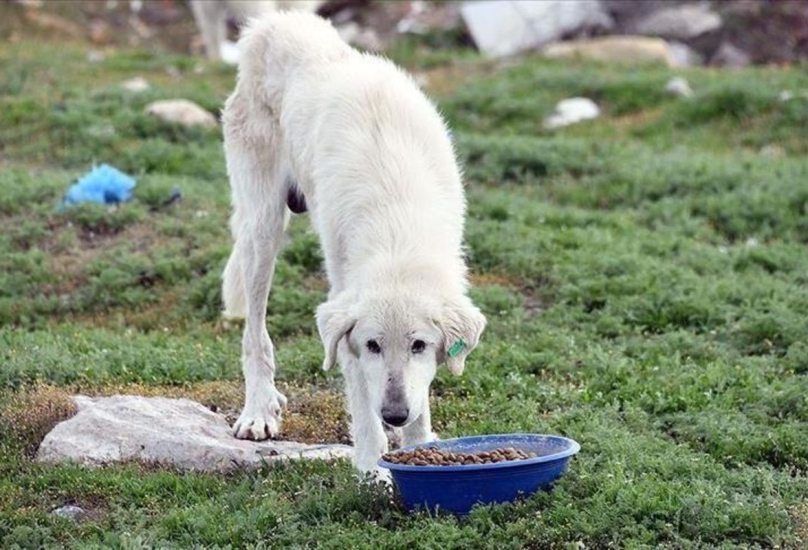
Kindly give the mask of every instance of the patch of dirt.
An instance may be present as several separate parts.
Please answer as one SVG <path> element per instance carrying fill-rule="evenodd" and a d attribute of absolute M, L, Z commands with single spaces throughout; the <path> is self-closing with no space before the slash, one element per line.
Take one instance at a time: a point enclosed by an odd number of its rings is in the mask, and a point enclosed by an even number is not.
<path fill-rule="evenodd" d="M 798 538 L 798 544 L 802 545 L 804 544 L 808 544 L 808 503 L 804 502 L 791 508 L 789 514 L 796 527 L 795 531 Z"/>
<path fill-rule="evenodd" d="M 506 274 L 498 273 L 471 273 L 469 278 L 472 285 L 475 286 L 489 286 L 496 285 L 509 288 L 519 288 L 524 284 L 518 277 Z"/>
<path fill-rule="evenodd" d="M 70 397 L 70 393 L 63 389 L 53 386 L 39 383 L 14 392 L 0 413 L 4 426 L 0 434 L 9 444 L 21 449 L 26 456 L 33 456 L 43 438 L 58 423 L 71 417 L 78 411 Z"/>
<path fill-rule="evenodd" d="M 447 96 L 451 95 L 459 88 L 467 82 L 472 80 L 481 78 L 496 71 L 496 65 L 492 62 L 483 63 L 478 61 L 473 64 L 468 63 L 445 65 L 425 70 L 420 73 L 420 78 L 423 78 L 426 91 L 435 96 Z"/>
<path fill-rule="evenodd" d="M 470 277 L 471 285 L 481 287 L 495 285 L 505 287 L 519 293 L 524 299 L 524 306 L 526 311 L 531 315 L 537 315 L 544 311 L 548 306 L 546 301 L 537 290 L 535 285 L 530 285 L 520 278 L 516 276 L 498 273 L 473 273 Z M 541 281 L 537 284 L 541 286 L 545 285 L 548 281 Z"/>
<path fill-rule="evenodd" d="M 95 232 L 80 227 L 69 221 L 63 223 L 52 220 L 48 222 L 48 235 L 31 247 L 48 253 L 48 259 L 51 272 L 58 276 L 58 283 L 41 288 L 42 294 L 69 294 L 87 283 L 85 269 L 91 262 L 107 253 L 122 242 L 129 243 L 138 251 L 147 251 L 162 246 L 160 241 L 167 238 L 160 235 L 154 225 L 147 222 L 128 225 L 119 231 L 105 231 Z M 71 239 L 68 232 L 74 232 L 76 237 Z"/>
<path fill-rule="evenodd" d="M 656 122 L 662 118 L 665 113 L 666 107 L 663 106 L 630 113 L 620 117 L 612 118 L 609 122 L 609 124 L 620 129 L 627 130 L 645 126 L 652 123 Z"/>
<path fill-rule="evenodd" d="M 325 273 L 320 273 L 316 274 L 311 274 L 305 276 L 302 282 L 302 286 L 305 290 L 314 291 L 314 290 L 326 292 L 328 291 L 328 282 Z"/>

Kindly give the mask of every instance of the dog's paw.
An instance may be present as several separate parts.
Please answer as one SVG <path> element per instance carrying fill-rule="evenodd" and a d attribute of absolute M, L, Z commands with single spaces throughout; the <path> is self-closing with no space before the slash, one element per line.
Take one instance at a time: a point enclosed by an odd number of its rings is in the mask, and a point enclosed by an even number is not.
<path fill-rule="evenodd" d="M 387 488 L 392 486 L 392 477 L 390 471 L 384 468 L 376 467 L 364 472 L 357 471 L 357 476 L 360 482 L 362 482 L 377 485 L 377 484 Z"/>
<path fill-rule="evenodd" d="M 287 405 L 287 398 L 273 387 L 266 394 L 262 395 L 259 403 L 247 403 L 240 416 L 233 426 L 233 433 L 237 438 L 254 440 L 258 441 L 276 437 L 280 431 L 282 409 Z"/>

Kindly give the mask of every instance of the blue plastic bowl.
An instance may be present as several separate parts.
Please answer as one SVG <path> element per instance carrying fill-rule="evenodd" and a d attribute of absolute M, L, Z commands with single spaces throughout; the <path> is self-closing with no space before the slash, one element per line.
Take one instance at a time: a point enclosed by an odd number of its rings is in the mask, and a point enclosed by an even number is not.
<path fill-rule="evenodd" d="M 580 451 L 580 445 L 574 440 L 559 436 L 532 434 L 505 434 L 467 437 L 432 442 L 403 448 L 402 452 L 419 447 L 432 447 L 451 452 L 475 453 L 509 447 L 529 453 L 536 453 L 536 458 L 487 464 L 455 466 L 417 466 L 391 463 L 380 459 L 378 465 L 390 470 L 394 481 L 408 510 L 424 508 L 432 512 L 442 510 L 461 515 L 467 514 L 474 505 L 508 502 L 549 488 L 565 471 L 570 457 Z"/>

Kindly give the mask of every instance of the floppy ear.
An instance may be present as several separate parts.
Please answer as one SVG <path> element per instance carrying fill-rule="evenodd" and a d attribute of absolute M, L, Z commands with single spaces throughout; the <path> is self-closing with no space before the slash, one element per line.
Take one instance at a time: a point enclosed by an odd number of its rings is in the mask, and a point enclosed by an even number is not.
<path fill-rule="evenodd" d="M 444 361 L 451 372 L 456 375 L 462 374 L 466 356 L 477 346 L 480 337 L 486 325 L 486 319 L 477 307 L 473 305 L 468 297 L 463 296 L 460 300 L 450 302 L 444 305 L 442 316 L 436 320 L 439 327 L 443 334 L 443 345 L 439 357 L 439 362 Z"/>
<path fill-rule="evenodd" d="M 325 355 L 323 365 L 323 370 L 327 370 L 335 365 L 337 358 L 337 349 L 340 340 L 348 334 L 355 324 L 357 320 L 352 303 L 345 296 L 339 296 L 318 306 L 316 316 L 317 326 L 324 348 Z"/>

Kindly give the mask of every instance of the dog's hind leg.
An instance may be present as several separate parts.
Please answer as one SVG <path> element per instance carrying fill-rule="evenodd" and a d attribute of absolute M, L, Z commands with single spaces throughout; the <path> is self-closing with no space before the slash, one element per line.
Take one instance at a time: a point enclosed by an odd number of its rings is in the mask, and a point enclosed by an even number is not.
<path fill-rule="evenodd" d="M 191 10 L 198 27 L 201 32 L 205 47 L 206 54 L 209 59 L 221 59 L 221 54 L 220 49 L 226 38 L 227 29 L 226 24 L 226 5 L 224 1 L 192 0 L 190 3 Z"/>
<path fill-rule="evenodd" d="M 226 269 L 224 285 L 225 313 L 246 314 L 242 345 L 242 363 L 245 380 L 245 402 L 243 411 L 232 429 L 237 438 L 260 440 L 276 436 L 279 432 L 282 409 L 287 400 L 275 387 L 274 378 L 276 369 L 273 344 L 266 329 L 266 309 L 276 257 L 280 251 L 289 214 L 286 208 L 286 185 L 280 158 L 279 133 L 272 120 L 264 119 L 259 127 L 249 123 L 257 118 L 249 112 L 249 105 L 235 95 L 226 104 L 224 119 L 225 147 L 234 208 L 230 224 L 235 239 L 234 248 Z"/>

